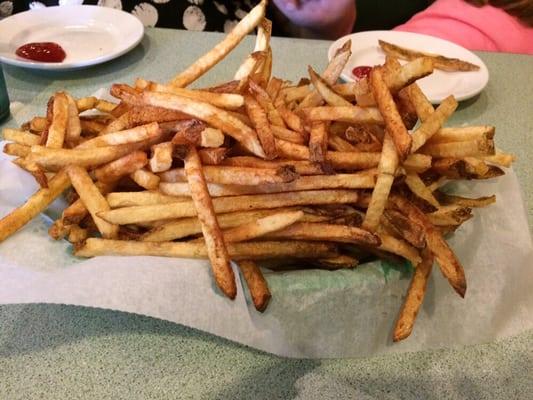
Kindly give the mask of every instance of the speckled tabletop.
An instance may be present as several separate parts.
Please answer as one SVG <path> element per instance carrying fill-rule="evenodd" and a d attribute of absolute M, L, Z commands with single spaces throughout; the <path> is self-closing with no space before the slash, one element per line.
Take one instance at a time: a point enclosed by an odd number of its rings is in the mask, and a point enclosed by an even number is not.
<path fill-rule="evenodd" d="M 112 311 L 60 305 L 0 305 L 0 399 L 185 399 L 335 399 L 342 398 L 375 399 L 465 398 L 472 399 L 529 399 L 533 390 L 533 331 L 498 342 L 449 350 L 389 355 L 357 360 L 301 360 L 285 359 L 267 354 L 179 325 L 147 317 Z M 85 95 L 116 81 L 131 82 L 137 76 L 165 81 L 220 39 L 220 35 L 153 29 L 148 31 L 141 45 L 127 55 L 103 65 L 80 71 L 47 73 L 3 67 L 11 99 L 42 110 L 48 95 L 65 87 L 75 95 Z M 533 222 L 533 182 L 529 165 L 533 154 L 532 131 L 533 56 L 480 53 L 492 76 L 486 90 L 476 98 L 463 103 L 453 117 L 453 123 L 492 124 L 497 126 L 496 145 L 519 156 L 515 168 L 522 186 L 527 206 L 530 230 Z M 306 74 L 307 63 L 321 69 L 325 64 L 328 42 L 274 39 L 274 74 L 295 79 Z M 198 84 L 215 83 L 231 78 L 231 73 L 253 45 L 250 39 Z M 14 120 L 7 120 L 1 127 L 15 125 Z"/>

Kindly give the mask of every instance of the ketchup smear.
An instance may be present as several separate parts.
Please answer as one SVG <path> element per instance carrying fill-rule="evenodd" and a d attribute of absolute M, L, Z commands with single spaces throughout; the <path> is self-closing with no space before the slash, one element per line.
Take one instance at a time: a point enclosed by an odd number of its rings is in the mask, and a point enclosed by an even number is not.
<path fill-rule="evenodd" d="M 27 59 L 36 61 L 45 62 L 56 63 L 61 62 L 66 58 L 66 54 L 62 47 L 58 44 L 53 42 L 38 42 L 34 43 L 28 43 L 21 46 L 16 50 L 16 54 L 21 57 Z"/>
<path fill-rule="evenodd" d="M 352 74 L 358 79 L 362 79 L 368 76 L 370 73 L 372 69 L 372 67 L 368 66 L 357 66 L 359 67 L 355 67 L 352 71 Z"/>

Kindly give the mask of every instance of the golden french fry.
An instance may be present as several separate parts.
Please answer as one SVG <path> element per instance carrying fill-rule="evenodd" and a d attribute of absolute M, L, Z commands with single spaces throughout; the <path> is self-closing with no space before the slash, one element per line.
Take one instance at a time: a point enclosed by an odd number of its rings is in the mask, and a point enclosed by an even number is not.
<path fill-rule="evenodd" d="M 266 91 L 270 98 L 274 100 L 275 101 L 278 97 L 280 91 L 282 87 L 284 82 L 280 79 L 275 77 L 272 77 L 268 83 L 266 89 Z"/>
<path fill-rule="evenodd" d="M 254 7 L 234 28 L 226 37 L 211 50 L 202 56 L 184 71 L 173 78 L 170 84 L 177 87 L 185 87 L 201 76 L 210 69 L 228 54 L 232 49 L 238 45 L 243 38 L 255 28 L 264 17 L 267 4 L 267 0 L 261 0 L 259 4 Z"/>
<path fill-rule="evenodd" d="M 432 73 L 433 71 L 434 64 L 432 59 L 427 57 L 420 57 L 422 58 L 417 58 L 402 66 L 397 63 L 398 69 L 395 68 L 393 71 L 386 71 L 383 77 L 385 82 L 391 93 L 395 94 L 405 87 L 409 86 L 417 80 L 422 78 Z"/>
<path fill-rule="evenodd" d="M 454 205 L 449 205 L 440 207 L 437 211 L 427 214 L 427 218 L 433 225 L 438 226 L 460 225 L 460 224 L 473 217 L 471 208 L 458 204 Z"/>
<path fill-rule="evenodd" d="M 225 231 L 223 234 L 225 243 L 241 242 L 267 235 L 273 232 L 279 231 L 291 225 L 305 217 L 303 211 L 299 210 L 297 211 L 290 211 L 277 213 L 262 217 L 254 221 L 248 222 Z"/>
<path fill-rule="evenodd" d="M 175 242 L 147 242 L 112 240 L 90 238 L 75 249 L 75 255 L 81 257 L 90 257 L 106 255 L 123 255 L 127 256 L 144 255 L 185 258 L 194 258 L 207 259 L 207 251 L 205 243 Z M 230 257 L 235 260 L 250 259 L 258 260 L 265 259 L 308 258 L 324 258 L 337 256 L 336 247 L 331 244 L 316 242 L 294 241 L 263 241 L 261 242 L 249 242 L 228 244 L 227 248 Z"/>
<path fill-rule="evenodd" d="M 68 117 L 65 136 L 65 141 L 72 146 L 74 146 L 78 144 L 82 130 L 81 124 L 79 116 L 79 112 L 77 107 L 76 102 L 69 94 L 65 94 L 67 98 L 68 104 Z"/>
<path fill-rule="evenodd" d="M 428 202 L 428 203 L 437 208 L 441 207 L 437 199 L 433 195 L 433 194 L 427 187 L 417 173 L 408 173 L 405 178 L 405 182 L 411 191 L 417 196 Z"/>
<path fill-rule="evenodd" d="M 200 159 L 195 146 L 190 146 L 187 154 L 184 160 L 184 167 L 188 183 L 191 191 L 191 195 L 201 226 L 206 248 L 211 264 L 214 277 L 217 284 L 224 294 L 231 299 L 235 298 L 237 290 L 233 271 L 230 265 L 230 261 L 223 235 L 218 223 L 212 201 L 207 190 L 207 185 L 202 171 L 202 167 Z M 176 207 L 175 202 L 170 205 Z"/>
<path fill-rule="evenodd" d="M 118 181 L 122 177 L 133 173 L 145 166 L 149 162 L 145 152 L 139 151 L 135 151 L 100 167 L 94 171 L 95 176 L 98 181 L 106 183 Z"/>
<path fill-rule="evenodd" d="M 316 107 L 301 109 L 305 116 L 310 121 L 341 121 L 356 124 L 376 124 L 383 125 L 384 121 L 381 112 L 376 108 L 371 107 L 347 106 L 343 107 L 319 106 L 321 107 Z"/>
<path fill-rule="evenodd" d="M 84 97 L 77 100 L 76 103 L 79 113 L 89 110 L 94 108 L 98 100 L 96 97 L 92 96 L 88 97 Z"/>
<path fill-rule="evenodd" d="M 158 172 L 163 172 L 169 170 L 172 166 L 174 146 L 172 142 L 163 142 L 155 145 L 151 146 L 152 155 L 149 161 L 149 165 L 151 172 L 157 173 Z"/>
<path fill-rule="evenodd" d="M 167 195 L 156 191 L 142 191 L 138 192 L 113 192 L 107 194 L 106 199 L 110 207 L 115 208 L 147 205 L 168 204 L 188 200 L 190 201 L 190 197 L 176 196 Z"/>
<path fill-rule="evenodd" d="M 145 189 L 150 190 L 154 190 L 158 188 L 160 180 L 159 176 L 149 171 L 145 168 L 141 168 L 130 174 L 130 178 L 137 184 Z"/>
<path fill-rule="evenodd" d="M 54 95 L 53 106 L 53 116 L 48 132 L 48 137 L 46 143 L 46 147 L 58 149 L 62 147 L 64 143 L 68 120 L 68 111 L 69 107 L 68 100 L 64 92 L 59 92 Z"/>
<path fill-rule="evenodd" d="M 20 145 L 29 146 L 36 145 L 40 143 L 40 136 L 27 131 L 24 131 L 15 129 L 5 128 L 2 132 L 4 140 L 8 140 Z"/>
<path fill-rule="evenodd" d="M 339 136 L 330 134 L 329 136 L 328 134 L 328 146 L 334 150 L 336 151 L 347 152 L 355 152 L 359 151 L 359 149 L 346 140 L 343 139 Z"/>
<path fill-rule="evenodd" d="M 423 122 L 434 112 L 434 108 L 420 88 L 416 83 L 412 83 L 407 89 L 408 96 L 416 111 L 421 121 Z"/>
<path fill-rule="evenodd" d="M 381 243 L 379 249 L 402 257 L 409 261 L 414 265 L 417 265 L 421 260 L 419 253 L 417 249 L 413 247 L 405 241 L 384 233 L 380 233 L 379 236 Z"/>
<path fill-rule="evenodd" d="M 283 165 L 276 169 L 268 168 L 255 168 L 243 167 L 221 166 L 204 166 L 203 171 L 206 181 L 216 183 L 224 184 L 247 185 L 254 185 L 290 182 L 296 180 L 298 176 L 291 166 Z M 159 175 L 162 182 L 179 182 L 185 180 L 185 173 L 184 169 L 177 168 L 164 172 Z"/>
<path fill-rule="evenodd" d="M 404 161 L 402 165 L 408 172 L 421 173 L 431 168 L 432 164 L 432 157 L 422 154 L 416 153 L 408 156 L 408 158 Z"/>
<path fill-rule="evenodd" d="M 267 161 L 255 157 L 239 156 L 227 158 L 221 163 L 223 165 L 240 167 L 261 168 L 277 169 L 283 166 L 290 166 L 294 168 L 295 172 L 299 175 L 321 175 L 328 172 L 323 167 L 323 165 L 306 161 L 283 160 L 273 160 Z"/>
<path fill-rule="evenodd" d="M 416 248 L 421 249 L 425 247 L 424 231 L 421 226 L 413 221 L 411 221 L 399 212 L 393 209 L 389 209 L 384 211 L 383 217 L 392 231 Z M 383 218 L 381 222 L 383 223 Z"/>
<path fill-rule="evenodd" d="M 320 77 L 309 65 L 308 72 L 314 87 L 326 103 L 331 106 L 346 106 L 350 107 L 352 104 L 339 95 L 326 83 L 322 77 Z"/>
<path fill-rule="evenodd" d="M 229 152 L 229 148 L 223 147 L 217 148 L 204 148 L 199 150 L 199 155 L 201 160 L 203 164 L 208 165 L 218 165 L 222 163 L 226 158 Z"/>
<path fill-rule="evenodd" d="M 327 154 L 328 139 L 328 135 L 326 123 L 322 122 L 314 122 L 312 125 L 309 143 L 309 147 L 310 161 L 315 162 L 325 162 Z"/>
<path fill-rule="evenodd" d="M 254 53 L 261 52 L 265 52 L 269 48 L 270 38 L 272 30 L 272 24 L 267 18 L 263 18 L 259 24 L 257 28 L 257 33 L 254 51 L 250 56 L 248 56 L 238 69 L 235 74 L 234 79 L 241 81 L 241 88 L 243 82 L 246 82 L 246 78 L 252 74 L 256 69 L 259 64 L 259 60 L 255 57 L 254 58 Z"/>
<path fill-rule="evenodd" d="M 67 175 L 64 171 L 59 171 L 53 178 L 48 181 L 48 188 L 42 188 L 35 193 L 21 206 L 17 208 L 0 220 L 0 242 L 1 242 L 17 231 L 46 208 L 50 204 L 65 190 L 71 185 Z"/>
<path fill-rule="evenodd" d="M 69 165 L 66 169 L 69 178 L 73 186 L 80 197 L 81 200 L 91 215 L 99 231 L 104 238 L 112 239 L 117 237 L 118 233 L 118 226 L 110 223 L 100 218 L 97 214 L 100 212 L 110 210 L 110 208 L 104 197 L 100 192 L 93 182 L 86 170 L 81 167 L 73 165 Z"/>
<path fill-rule="evenodd" d="M 329 241 L 349 243 L 362 244 L 370 246 L 379 246 L 381 242 L 378 236 L 370 232 L 360 228 L 349 226 L 315 222 L 297 222 L 288 227 L 266 235 L 269 238 L 281 239 L 321 241 Z"/>
<path fill-rule="evenodd" d="M 436 195 L 439 202 L 445 205 L 454 205 L 462 207 L 485 207 L 492 204 L 496 202 L 496 195 L 476 198 L 467 198 L 455 195 L 451 195 L 438 191 L 437 190 Z"/>
<path fill-rule="evenodd" d="M 458 103 L 453 96 L 449 96 L 444 99 L 434 112 L 412 133 L 412 143 L 411 152 L 415 152 L 425 144 L 431 137 L 437 133 L 446 120 L 450 117 L 457 107 Z"/>
<path fill-rule="evenodd" d="M 420 150 L 421 153 L 429 155 L 436 158 L 447 158 L 451 157 L 456 158 L 470 157 L 487 156 L 494 155 L 495 153 L 494 140 L 477 139 L 479 140 L 471 140 L 458 142 L 438 143 L 425 145 Z"/>
<path fill-rule="evenodd" d="M 373 69 L 370 75 L 370 86 L 376 102 L 385 122 L 386 128 L 393 141 L 400 159 L 403 161 L 411 151 L 412 140 L 399 114 L 391 94 L 385 83 L 379 70 Z"/>
<path fill-rule="evenodd" d="M 272 125 L 270 126 L 273 135 L 277 138 L 285 140 L 293 143 L 300 144 L 304 144 L 306 141 L 304 136 L 301 132 L 297 132 L 280 126 Z"/>
<path fill-rule="evenodd" d="M 493 126 L 467 126 L 465 127 L 456 127 L 442 128 L 429 139 L 429 143 L 436 143 L 457 142 L 474 140 L 485 139 L 494 139 L 495 129 Z"/>
<path fill-rule="evenodd" d="M 479 70 L 479 66 L 456 58 L 448 58 L 441 55 L 426 53 L 405 48 L 380 40 L 379 41 L 379 45 L 386 54 L 408 60 L 414 60 L 420 58 L 429 58 L 433 61 L 435 68 L 450 72 L 459 71 L 475 71 Z"/>
<path fill-rule="evenodd" d="M 249 195 L 217 198 L 213 199 L 213 205 L 216 213 L 225 213 L 246 210 L 268 209 L 291 206 L 321 204 L 336 204 L 357 203 L 358 193 L 353 190 L 310 190 L 305 191 L 271 194 Z M 197 215 L 192 201 L 179 203 L 179 208 L 171 204 L 167 204 L 146 206 L 126 207 L 100 213 L 101 217 L 112 223 L 122 225 L 166 219 L 189 217 Z"/>
<path fill-rule="evenodd" d="M 37 132 L 39 133 L 49 128 L 50 122 L 44 117 L 33 117 L 31 121 L 30 122 L 30 130 L 33 132 Z"/>
<path fill-rule="evenodd" d="M 201 120 L 224 132 L 233 137 L 254 154 L 260 157 L 265 157 L 264 152 L 259 142 L 255 131 L 227 112 L 210 104 L 168 93 L 154 92 L 145 92 L 138 94 L 128 95 L 127 99 L 120 94 L 129 91 L 124 85 L 113 85 L 113 91 L 124 100 L 128 102 L 132 101 L 139 105 L 143 104 L 171 109 L 188 114 Z"/>
<path fill-rule="evenodd" d="M 267 114 L 257 101 L 252 96 L 248 95 L 245 98 L 245 104 L 247 112 L 257 132 L 259 140 L 263 148 L 266 159 L 272 159 L 277 157 L 277 151 L 272 130 L 268 120 Z"/>
<path fill-rule="evenodd" d="M 248 260 L 241 260 L 238 265 L 242 273 L 250 292 L 251 297 L 255 307 L 258 311 L 263 312 L 267 307 L 271 297 L 271 294 L 266 281 L 260 269 L 254 261 Z"/>
<path fill-rule="evenodd" d="M 395 325 L 393 336 L 393 341 L 397 342 L 406 338 L 411 334 L 415 320 L 424 298 L 427 284 L 431 271 L 434 260 L 433 254 L 427 250 L 422 250 L 422 260 L 416 267 L 406 296 Z"/>
<path fill-rule="evenodd" d="M 399 196 L 393 196 L 391 199 L 397 208 L 409 218 L 415 221 L 423 226 L 425 230 L 426 241 L 428 248 L 433 254 L 443 274 L 448 280 L 457 293 L 463 298 L 466 291 L 466 280 L 463 268 L 453 252 L 445 241 L 440 233 L 429 220 L 427 216 L 407 200 Z"/>
<path fill-rule="evenodd" d="M 134 128 L 106 134 L 86 141 L 79 145 L 76 149 L 83 149 L 121 145 L 131 143 L 137 143 L 156 138 L 161 134 L 158 123 L 154 122 L 149 124 L 138 126 Z"/>

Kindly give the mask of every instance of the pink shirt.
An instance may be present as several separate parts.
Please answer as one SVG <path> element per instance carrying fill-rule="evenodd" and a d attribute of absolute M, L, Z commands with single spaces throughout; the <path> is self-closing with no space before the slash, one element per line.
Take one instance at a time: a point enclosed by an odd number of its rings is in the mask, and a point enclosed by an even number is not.
<path fill-rule="evenodd" d="M 393 29 L 398 30 L 426 34 L 442 38 L 456 43 L 468 49 L 475 50 L 533 54 L 533 29 L 524 25 L 516 18 L 497 8 L 491 6 L 475 7 L 461 0 L 436 0 L 429 8 L 417 14 L 404 24 Z"/>

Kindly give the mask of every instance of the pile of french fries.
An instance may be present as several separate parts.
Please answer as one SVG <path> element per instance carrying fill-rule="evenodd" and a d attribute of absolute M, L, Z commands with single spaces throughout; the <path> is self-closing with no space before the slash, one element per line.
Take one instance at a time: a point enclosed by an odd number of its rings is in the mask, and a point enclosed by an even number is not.
<path fill-rule="evenodd" d="M 264 310 L 271 296 L 257 260 L 273 269 L 288 265 L 294 268 L 353 268 L 362 262 L 378 258 L 409 260 L 416 269 L 392 337 L 398 341 L 410 335 L 434 261 L 459 295 L 464 296 L 467 287 L 463 268 L 442 236 L 452 232 L 472 216 L 472 208 L 493 204 L 495 197 L 471 199 L 445 193 L 441 187 L 450 180 L 494 178 L 504 173 L 500 166 L 510 166 L 513 156 L 495 151 L 492 126 L 442 127 L 458 105 L 451 95 L 434 109 L 415 82 L 434 71 L 432 58 L 417 58 L 403 65 L 390 56 L 384 65 L 373 68 L 369 78 L 353 83 L 338 83 L 339 76 L 350 56 L 350 42 L 339 49 L 322 74 L 309 67 L 309 76 L 296 84 L 272 76 L 271 24 L 265 17 L 266 0 L 261 2 L 214 48 L 166 84 L 140 79 L 132 86 L 114 83 L 110 93 L 119 100 L 113 103 L 90 97 L 75 99 L 65 91 L 53 94 L 44 116 L 34 118 L 19 129 L 4 129 L 5 153 L 16 157 L 13 162 L 34 176 L 41 188 L 27 202 L 0 220 L 0 242 L 47 208 L 54 199 L 64 194 L 69 204 L 49 229 L 50 237 L 72 241 L 77 257 L 108 255 L 145 255 L 209 259 L 216 284 L 225 295 L 234 299 L 237 289 L 230 260 L 236 261 L 247 283 L 255 308 Z M 228 54 L 249 33 L 257 28 L 255 50 L 246 58 L 231 81 L 210 88 L 192 89 L 186 88 Z M 84 111 L 97 109 L 101 114 L 88 116 Z"/>

